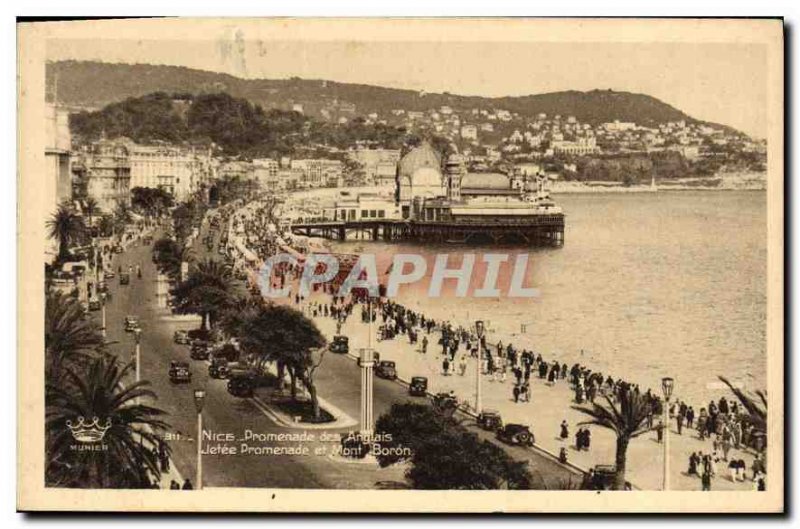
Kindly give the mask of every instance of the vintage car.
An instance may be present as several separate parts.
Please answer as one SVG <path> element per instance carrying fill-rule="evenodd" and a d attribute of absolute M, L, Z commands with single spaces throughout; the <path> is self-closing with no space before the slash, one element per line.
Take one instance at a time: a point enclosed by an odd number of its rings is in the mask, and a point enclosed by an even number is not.
<path fill-rule="evenodd" d="M 441 392 L 436 394 L 432 398 L 432 402 L 434 409 L 445 415 L 452 415 L 458 407 L 458 403 L 456 398 L 453 394 Z"/>
<path fill-rule="evenodd" d="M 228 362 L 223 358 L 215 358 L 209 365 L 208 369 L 208 373 L 211 378 L 223 379 L 228 377 L 229 373 L 228 366 Z"/>
<path fill-rule="evenodd" d="M 104 273 L 104 278 L 107 280 L 114 279 L 116 276 L 114 272 L 110 270 Z"/>
<path fill-rule="evenodd" d="M 379 362 L 375 370 L 375 375 L 381 378 L 389 380 L 393 380 L 397 378 L 396 363 L 393 361 L 389 361 L 385 360 Z"/>
<path fill-rule="evenodd" d="M 198 328 L 200 329 L 192 329 L 187 332 L 188 336 L 190 340 L 198 340 L 209 341 L 211 338 L 211 332 L 206 329 Z"/>
<path fill-rule="evenodd" d="M 210 345 L 208 342 L 201 340 L 193 340 L 191 343 L 190 357 L 195 360 L 205 360 L 209 359 L 210 353 Z"/>
<path fill-rule="evenodd" d="M 100 301 L 100 300 L 95 298 L 95 299 L 90 300 L 88 303 L 88 309 L 91 311 L 96 311 L 101 309 L 102 305 Z"/>
<path fill-rule="evenodd" d="M 499 428 L 501 428 L 503 424 L 501 416 L 498 411 L 495 410 L 485 409 L 478 415 L 477 420 L 478 425 L 483 429 L 489 431 L 495 431 Z"/>
<path fill-rule="evenodd" d="M 222 359 L 228 362 L 235 362 L 239 356 L 239 352 L 236 346 L 231 343 L 225 343 L 220 346 L 213 348 L 210 353 L 212 360 L 218 359 Z"/>
<path fill-rule="evenodd" d="M 128 285 L 130 282 L 130 274 L 128 273 L 121 273 L 119 277 L 119 284 L 122 285 Z"/>
<path fill-rule="evenodd" d="M 98 293 L 100 293 L 107 292 L 108 288 L 107 284 L 105 280 L 102 280 L 98 281 L 97 286 L 96 288 Z"/>
<path fill-rule="evenodd" d="M 497 439 L 507 444 L 525 446 L 533 446 L 535 439 L 533 434 L 527 425 L 513 423 L 509 423 L 497 429 L 496 434 Z"/>
<path fill-rule="evenodd" d="M 237 374 L 228 379 L 227 390 L 233 396 L 244 398 L 249 398 L 253 396 L 255 385 L 255 377 L 245 374 Z"/>
<path fill-rule="evenodd" d="M 128 332 L 135 332 L 140 329 L 138 318 L 134 316 L 128 315 L 125 319 L 124 323 L 125 331 Z"/>
<path fill-rule="evenodd" d="M 173 337 L 174 343 L 186 345 L 190 344 L 190 340 L 187 331 L 183 330 L 175 330 Z"/>
<path fill-rule="evenodd" d="M 171 361 L 169 371 L 169 378 L 172 383 L 187 383 L 191 382 L 191 374 L 188 363 L 180 361 Z"/>
<path fill-rule="evenodd" d="M 426 396 L 427 392 L 428 384 L 428 378 L 421 376 L 415 376 L 411 378 L 411 380 L 408 389 L 409 395 L 414 396 L 418 396 L 422 397 Z"/>
<path fill-rule="evenodd" d="M 349 337 L 342 335 L 335 335 L 329 346 L 329 350 L 334 353 L 345 354 L 349 352 Z"/>

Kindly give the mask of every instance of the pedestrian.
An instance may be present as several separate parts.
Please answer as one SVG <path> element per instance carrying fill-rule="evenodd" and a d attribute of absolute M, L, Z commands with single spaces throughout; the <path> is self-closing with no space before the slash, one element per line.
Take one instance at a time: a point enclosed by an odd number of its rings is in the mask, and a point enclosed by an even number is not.
<path fill-rule="evenodd" d="M 186 478 L 181 488 L 183 489 L 181 490 L 193 490 L 193 486 L 191 482 L 188 478 Z"/>
<path fill-rule="evenodd" d="M 560 450 L 559 455 L 559 459 L 560 463 L 565 464 L 568 462 L 567 452 L 565 447 L 561 447 Z"/>
<path fill-rule="evenodd" d="M 591 432 L 588 427 L 584 429 L 583 438 L 583 448 L 585 448 L 585 450 L 589 451 L 591 443 Z"/>
<path fill-rule="evenodd" d="M 461 377 L 465 376 L 466 371 L 467 367 L 467 363 L 466 359 L 465 354 L 462 354 L 460 358 L 459 365 L 459 372 Z"/>
<path fill-rule="evenodd" d="M 180 490 L 180 486 L 178 482 L 174 480 L 171 480 L 170 485 L 170 490 Z"/>
<path fill-rule="evenodd" d="M 740 458 L 738 461 L 737 476 L 737 480 L 742 482 L 745 481 L 746 477 L 746 464 L 744 460 Z"/>
<path fill-rule="evenodd" d="M 442 363 L 443 373 L 445 376 L 449 376 L 450 372 L 449 373 L 450 367 L 450 361 L 448 356 L 445 356 Z"/>
<path fill-rule="evenodd" d="M 711 477 L 710 473 L 706 471 L 702 475 L 701 479 L 702 487 L 702 491 L 710 491 L 711 489 Z"/>
<path fill-rule="evenodd" d="M 664 442 L 663 441 L 663 434 L 664 426 L 663 421 L 660 420 L 657 426 L 656 425 L 657 441 L 660 443 Z"/>
<path fill-rule="evenodd" d="M 734 459 L 732 459 L 728 464 L 729 474 L 730 472 L 730 478 L 732 482 L 736 482 L 737 481 L 738 469 L 738 461 Z"/>
<path fill-rule="evenodd" d="M 519 403 L 520 390 L 520 386 L 517 384 L 515 384 L 512 391 L 513 395 L 513 399 L 515 403 Z"/>
<path fill-rule="evenodd" d="M 421 351 L 424 355 L 427 351 L 428 345 L 428 337 L 426 336 L 424 336 L 422 342 L 421 341 L 422 348 L 421 346 Z"/>
<path fill-rule="evenodd" d="M 583 428 L 579 428 L 575 434 L 575 446 L 577 450 L 577 451 L 581 451 L 583 447 Z"/>
<path fill-rule="evenodd" d="M 560 426 L 560 437 L 561 441 L 565 441 L 569 437 L 568 426 L 566 420 L 562 420 L 562 422 Z"/>
<path fill-rule="evenodd" d="M 689 465 L 687 473 L 690 475 L 697 475 L 698 456 L 696 452 L 693 452 L 689 458 Z"/>

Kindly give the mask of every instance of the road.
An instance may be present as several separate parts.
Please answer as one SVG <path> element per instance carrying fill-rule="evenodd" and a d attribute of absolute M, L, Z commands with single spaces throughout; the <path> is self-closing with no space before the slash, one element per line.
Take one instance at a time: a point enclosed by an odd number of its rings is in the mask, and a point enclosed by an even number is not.
<path fill-rule="evenodd" d="M 175 330 L 197 328 L 197 322 L 174 319 L 167 309 L 157 308 L 156 295 L 157 270 L 151 260 L 151 247 L 138 243 L 114 258 L 113 268 L 141 265 L 143 278 L 133 276 L 129 286 L 119 285 L 118 278 L 108 282 L 112 298 L 107 305 L 107 339 L 112 342 L 111 349 L 122 357 L 133 357 L 135 343 L 132 334 L 124 332 L 123 324 L 126 314 L 138 316 L 143 330 L 141 338 L 141 379 L 150 381 L 158 399 L 155 405 L 167 412 L 166 421 L 171 425 L 173 462 L 181 474 L 194 482 L 196 473 L 196 414 L 193 393 L 194 388 L 204 388 L 206 392 L 203 415 L 205 433 L 229 437 L 234 441 L 204 443 L 204 450 L 210 452 L 217 446 L 240 448 L 246 429 L 259 434 L 298 433 L 304 431 L 286 428 L 275 423 L 250 399 L 235 398 L 226 392 L 226 381 L 208 378 L 206 361 L 190 360 L 188 346 L 174 344 L 172 337 Z M 307 443 L 310 455 L 207 454 L 203 456 L 203 479 L 205 487 L 318 488 L 370 489 L 403 482 L 404 467 L 399 465 L 380 470 L 376 465 L 349 462 L 327 455 L 315 455 L 314 450 L 326 445 L 330 448 L 338 443 L 316 441 Z M 352 417 L 359 418 L 360 388 L 360 372 L 354 362 L 346 356 L 327 354 L 317 376 L 319 395 Z M 545 480 L 549 487 L 558 487 L 571 473 L 550 459 L 526 449 L 502 446 L 515 458 L 528 461 L 535 475 Z M 376 379 L 374 386 L 374 408 L 376 417 L 387 411 L 393 403 L 409 400 L 406 388 L 395 382 Z M 174 385 L 167 378 L 170 360 L 182 360 L 190 363 L 193 383 Z M 197 243 L 194 248 L 199 259 L 209 256 L 209 252 Z M 480 437 L 494 441 L 487 433 L 470 426 Z M 353 427 L 328 432 L 346 433 Z"/>

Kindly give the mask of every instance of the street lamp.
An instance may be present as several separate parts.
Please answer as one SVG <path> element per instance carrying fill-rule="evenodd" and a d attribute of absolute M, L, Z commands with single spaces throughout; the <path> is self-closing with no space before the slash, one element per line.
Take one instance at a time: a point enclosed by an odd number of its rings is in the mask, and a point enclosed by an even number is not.
<path fill-rule="evenodd" d="M 662 411 L 662 417 L 664 429 L 664 443 L 663 466 L 663 477 L 662 490 L 666 491 L 670 489 L 669 468 L 669 434 L 670 430 L 669 423 L 669 416 L 668 412 L 670 399 L 672 395 L 674 387 L 674 379 L 670 377 L 664 377 L 662 380 L 662 389 L 665 399 L 665 404 Z"/>
<path fill-rule="evenodd" d="M 480 320 L 475 322 L 476 333 L 478 337 L 478 356 L 476 366 L 476 397 L 475 410 L 477 414 L 481 414 L 482 408 L 481 379 L 483 352 L 483 338 L 485 331 L 484 322 Z"/>
<path fill-rule="evenodd" d="M 136 383 L 140 382 L 140 350 L 141 334 L 142 332 L 140 328 L 136 328 L 134 331 L 135 345 L 135 371 Z"/>
<path fill-rule="evenodd" d="M 106 337 L 106 303 L 107 295 L 104 291 L 100 294 L 101 308 L 101 331 L 104 341 Z"/>
<path fill-rule="evenodd" d="M 202 479 L 202 434 L 203 430 L 202 421 L 202 411 L 204 403 L 205 394 L 205 390 L 201 389 L 194 389 L 194 398 L 197 415 L 197 462 L 196 485 L 196 489 L 200 490 L 203 486 Z"/>

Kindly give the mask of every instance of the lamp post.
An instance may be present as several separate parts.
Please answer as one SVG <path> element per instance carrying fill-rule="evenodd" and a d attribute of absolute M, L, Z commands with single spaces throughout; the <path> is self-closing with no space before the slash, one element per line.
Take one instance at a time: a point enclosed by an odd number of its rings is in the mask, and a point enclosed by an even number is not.
<path fill-rule="evenodd" d="M 104 292 L 100 294 L 101 308 L 101 331 L 104 341 L 106 337 L 106 304 L 107 294 Z"/>
<path fill-rule="evenodd" d="M 664 431 L 664 443 L 663 466 L 663 477 L 662 490 L 666 491 L 670 489 L 669 466 L 669 433 L 670 429 L 669 424 L 669 406 L 670 400 L 674 387 L 674 379 L 670 377 L 664 377 L 662 380 L 662 388 L 665 399 L 665 403 L 662 412 Z"/>
<path fill-rule="evenodd" d="M 205 394 L 205 390 L 201 389 L 194 389 L 194 398 L 197 414 L 197 462 L 196 485 L 196 489 L 200 491 L 203 487 L 202 474 L 202 443 L 203 423 L 202 411 L 204 403 Z"/>
<path fill-rule="evenodd" d="M 475 322 L 476 333 L 478 337 L 478 356 L 476 366 L 476 395 L 475 408 L 476 414 L 480 414 L 482 410 L 481 376 L 482 372 L 483 350 L 483 338 L 485 330 L 484 322 L 480 320 Z"/>
<path fill-rule="evenodd" d="M 142 333 L 141 329 L 137 328 L 134 332 L 135 342 L 135 375 L 137 384 L 140 380 L 140 351 L 141 333 Z"/>

